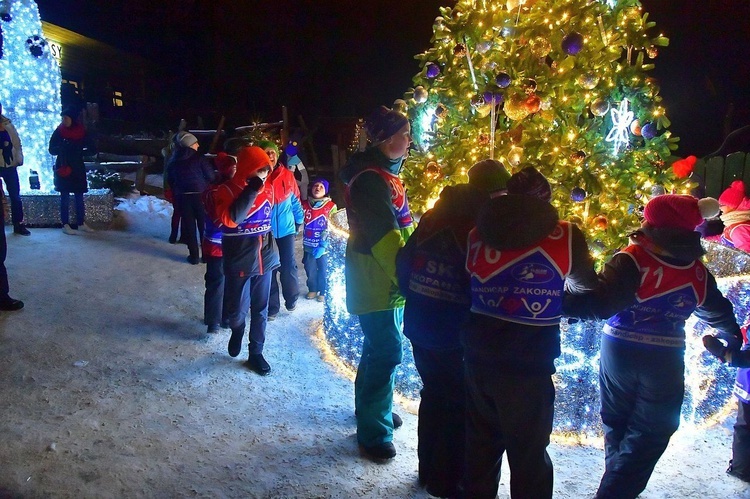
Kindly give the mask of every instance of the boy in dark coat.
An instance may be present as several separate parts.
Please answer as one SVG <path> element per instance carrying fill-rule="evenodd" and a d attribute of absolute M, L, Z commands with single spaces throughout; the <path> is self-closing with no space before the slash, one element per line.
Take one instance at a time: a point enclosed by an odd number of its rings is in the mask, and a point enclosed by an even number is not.
<path fill-rule="evenodd" d="M 268 375 L 272 369 L 263 355 L 270 289 L 271 272 L 279 266 L 279 258 L 271 236 L 271 208 L 274 202 L 273 187 L 266 181 L 271 168 L 271 163 L 266 153 L 258 147 L 245 147 L 240 150 L 237 159 L 236 171 L 233 177 L 210 189 L 205 198 L 207 210 L 211 213 L 216 226 L 221 227 L 224 274 L 225 278 L 224 307 L 228 324 L 232 331 L 228 346 L 228 354 L 234 358 L 240 354 L 249 309 L 250 315 L 247 368 L 261 375 Z"/>
<path fill-rule="evenodd" d="M 482 205 L 490 197 L 472 185 L 462 184 L 444 188 L 436 205 L 423 216 L 418 227 L 397 255 L 396 267 L 400 290 L 406 299 L 404 310 L 404 335 L 411 340 L 416 367 L 424 384 L 420 396 L 418 431 L 419 481 L 431 495 L 439 497 L 456 496 L 463 473 L 465 398 L 463 375 L 463 350 L 460 343 L 460 329 L 468 318 L 470 305 L 469 279 L 464 267 L 466 256 L 466 240 Z"/>
<path fill-rule="evenodd" d="M 644 490 L 655 466 L 679 425 L 684 392 L 685 321 L 693 313 L 734 341 L 741 342 L 741 336 L 731 304 L 719 291 L 714 278 L 699 259 L 704 253 L 696 227 L 706 218 L 718 214 L 718 203 L 709 197 L 700 201 L 692 196 L 662 195 L 654 198 L 645 206 L 643 226 L 630 236 L 630 245 L 613 257 L 599 277 L 600 284 L 596 292 L 585 296 L 566 296 L 565 313 L 574 317 L 608 319 L 603 331 L 600 364 L 601 414 L 605 432 L 605 469 L 596 498 L 635 498 Z"/>
<path fill-rule="evenodd" d="M 485 204 L 478 218 L 476 228 L 469 233 L 466 264 L 471 280 L 471 315 L 463 336 L 467 398 L 465 495 L 474 498 L 494 498 L 497 493 L 503 453 L 507 452 L 511 475 L 511 497 L 543 499 L 552 497 L 553 488 L 553 467 L 546 449 L 549 444 L 553 420 L 554 388 L 551 376 L 555 371 L 554 361 L 561 353 L 559 324 L 562 313 L 563 289 L 579 294 L 595 288 L 596 276 L 584 236 L 575 225 L 559 220 L 557 212 L 550 203 L 551 189 L 546 179 L 533 168 L 527 168 L 511 177 L 507 184 L 508 195 L 496 197 Z"/>

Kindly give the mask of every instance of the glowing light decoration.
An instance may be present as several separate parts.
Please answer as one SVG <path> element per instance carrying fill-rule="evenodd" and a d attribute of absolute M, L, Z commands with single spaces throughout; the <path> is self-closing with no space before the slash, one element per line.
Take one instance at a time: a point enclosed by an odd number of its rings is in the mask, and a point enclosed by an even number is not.
<path fill-rule="evenodd" d="M 582 321 L 571 323 L 563 321 L 561 328 L 562 355 L 556 361 L 557 372 L 554 377 L 556 389 L 554 431 L 557 438 L 566 441 L 586 442 L 599 437 L 602 431 L 601 423 L 598 373 L 600 339 L 603 321 Z M 687 348 L 685 355 L 686 394 L 683 406 L 681 428 L 697 428 L 715 423 L 725 418 L 735 407 L 732 392 L 736 371 L 719 363 L 704 350 L 700 338 L 710 330 L 706 324 L 691 318 L 686 325 Z M 326 339 L 341 360 L 351 368 L 356 370 L 362 346 L 362 336 L 357 317 L 347 314 L 344 271 L 344 260 L 347 238 L 346 211 L 342 210 L 332 217 L 331 252 L 329 256 L 328 293 L 325 306 L 324 333 Z M 706 243 L 709 258 L 708 265 L 725 296 L 733 303 L 738 321 L 745 323 L 750 320 L 750 255 L 716 244 Z M 396 390 L 409 399 L 418 401 L 421 381 L 414 365 L 409 340 L 404 341 L 404 361 L 397 371 Z"/>
<path fill-rule="evenodd" d="M 50 44 L 44 39 L 37 3 L 30 0 L 2 1 L 3 14 L 0 18 L 0 27 L 3 37 L 2 57 L 0 61 L 0 101 L 3 107 L 3 113 L 13 122 L 21 139 L 24 153 L 24 165 L 18 168 L 22 192 L 29 192 L 31 188 L 29 180 L 31 170 L 38 172 L 41 192 L 51 192 L 53 187 L 52 180 L 53 157 L 47 151 L 49 139 L 60 120 L 61 103 L 60 98 L 61 76 L 59 65 L 51 53 Z"/>
<path fill-rule="evenodd" d="M 612 108 L 610 114 L 612 121 L 612 128 L 606 137 L 604 141 L 613 143 L 613 149 L 614 155 L 618 155 L 621 149 L 629 143 L 630 126 L 634 118 L 634 113 L 628 109 L 628 99 L 623 99 L 618 108 Z"/>

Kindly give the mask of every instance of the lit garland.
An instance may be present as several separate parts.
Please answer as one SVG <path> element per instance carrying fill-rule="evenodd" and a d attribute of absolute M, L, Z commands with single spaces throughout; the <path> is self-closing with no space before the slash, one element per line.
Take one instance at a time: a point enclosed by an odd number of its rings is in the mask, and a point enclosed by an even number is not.
<path fill-rule="evenodd" d="M 569 324 L 564 320 L 561 326 L 562 355 L 556 360 L 557 373 L 554 377 L 556 387 L 554 433 L 568 441 L 586 441 L 601 433 L 600 404 L 598 374 L 599 351 L 602 323 L 595 321 L 581 321 Z M 682 427 L 698 427 L 714 423 L 726 417 L 734 402 L 731 394 L 736 371 L 719 363 L 704 350 L 700 337 L 708 332 L 708 326 L 692 317 L 686 324 L 687 347 L 685 356 L 686 372 L 686 392 L 682 415 Z M 357 317 L 349 314 L 346 310 L 344 263 L 348 229 L 345 210 L 341 210 L 332 216 L 329 258 L 328 289 L 323 326 L 325 338 L 342 361 L 352 369 L 356 369 L 361 352 L 363 338 Z M 707 264 L 715 276 L 723 293 L 733 303 L 738 320 L 742 323 L 750 322 L 750 255 L 712 243 L 706 243 L 709 258 Z M 409 340 L 404 342 L 404 360 L 397 370 L 396 389 L 408 399 L 418 400 L 422 382 L 414 365 Z"/>
<path fill-rule="evenodd" d="M 625 244 L 628 229 L 638 225 L 638 207 L 648 199 L 653 185 L 667 192 L 686 193 L 695 186 L 688 179 L 676 179 L 666 163 L 677 146 L 677 139 L 671 135 L 656 81 L 648 76 L 659 48 L 669 43 L 661 34 L 649 34 L 653 26 L 638 0 L 509 0 L 505 2 L 458 0 L 453 7 L 443 7 L 434 22 L 431 48 L 416 57 L 423 67 L 398 105 L 410 118 L 415 146 L 402 173 L 413 211 L 421 213 L 446 185 L 468 181 L 465 172 L 477 161 L 495 157 L 514 172 L 530 163 L 539 169 L 553 184 L 553 203 L 563 218 L 580 225 L 600 262 Z M 617 139 L 612 147 L 604 138 Z"/>
<path fill-rule="evenodd" d="M 24 165 L 18 169 L 22 192 L 30 192 L 30 169 L 38 172 L 41 192 L 52 192 L 52 172 L 53 158 L 48 152 L 49 139 L 60 121 L 61 102 L 60 98 L 61 76 L 59 64 L 51 55 L 49 45 L 44 38 L 38 8 L 34 1 L 27 0 L 15 1 L 3 2 L 3 8 L 8 10 L 0 17 L 0 28 L 3 34 L 3 55 L 0 61 L 0 101 L 3 106 L 3 114 L 10 118 L 17 130 L 22 143 L 24 155 Z"/>

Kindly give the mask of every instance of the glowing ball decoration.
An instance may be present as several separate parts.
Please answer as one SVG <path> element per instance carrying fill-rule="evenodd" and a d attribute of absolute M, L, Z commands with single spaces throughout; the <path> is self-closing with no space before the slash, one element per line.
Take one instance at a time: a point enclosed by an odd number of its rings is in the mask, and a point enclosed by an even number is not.
<path fill-rule="evenodd" d="M 602 434 L 598 376 L 599 352 L 603 321 L 562 321 L 561 326 L 562 355 L 556 361 L 557 372 L 553 377 L 556 389 L 554 430 L 556 437 L 582 442 Z M 732 395 L 736 370 L 721 364 L 703 349 L 701 337 L 712 330 L 694 317 L 686 324 L 685 383 L 686 390 L 682 413 L 681 428 L 708 426 L 725 418 L 736 405 Z M 344 363 L 355 370 L 360 358 L 363 337 L 357 318 L 346 311 L 344 259 L 348 234 L 345 209 L 332 216 L 332 229 L 329 259 L 328 292 L 326 299 L 324 321 L 324 334 L 328 343 Z M 712 243 L 706 243 L 709 269 L 716 276 L 721 290 L 734 306 L 737 319 L 743 323 L 750 321 L 750 255 Z M 417 400 L 422 385 L 414 364 L 409 341 L 404 340 L 404 360 L 396 373 L 396 390 L 408 399 Z"/>
<path fill-rule="evenodd" d="M 52 192 L 52 172 L 53 158 L 47 151 L 49 139 L 60 120 L 61 103 L 60 98 L 61 76 L 59 64 L 51 54 L 49 44 L 44 38 L 37 4 L 30 0 L 7 0 L 2 2 L 3 14 L 0 18 L 0 27 L 3 37 L 2 57 L 0 58 L 0 99 L 4 114 L 12 121 L 20 137 L 24 153 L 24 165 L 18 168 L 22 192 L 29 192 L 31 187 L 29 183 L 30 169 L 39 172 L 40 191 Z"/>

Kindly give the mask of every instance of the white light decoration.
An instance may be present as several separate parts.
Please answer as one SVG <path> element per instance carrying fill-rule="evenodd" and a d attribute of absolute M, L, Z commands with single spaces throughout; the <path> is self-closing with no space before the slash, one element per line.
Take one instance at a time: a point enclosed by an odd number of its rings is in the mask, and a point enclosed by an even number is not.
<path fill-rule="evenodd" d="M 561 355 L 555 363 L 557 371 L 553 378 L 556 387 L 554 425 L 554 434 L 557 441 L 576 443 L 598 441 L 602 432 L 599 387 L 599 354 L 603 323 L 599 321 L 581 321 L 569 323 L 565 319 L 561 325 Z M 682 410 L 681 428 L 701 428 L 725 419 L 736 406 L 732 393 L 736 371 L 721 364 L 705 351 L 700 338 L 711 330 L 706 324 L 691 317 L 686 326 L 685 379 L 685 397 Z M 339 358 L 354 371 L 359 361 L 363 339 L 357 317 L 347 313 L 346 306 L 344 259 L 348 235 L 345 209 L 332 216 L 329 260 L 328 283 L 323 329 L 325 339 Z M 707 243 L 708 267 L 715 276 L 722 292 L 734 305 L 736 318 L 742 323 L 750 321 L 750 255 L 712 243 Z M 404 341 L 404 359 L 396 374 L 396 390 L 408 399 L 418 400 L 422 383 L 414 365 L 410 342 Z"/>
<path fill-rule="evenodd" d="M 627 145 L 629 142 L 630 125 L 634 117 L 634 113 L 628 109 L 628 99 L 623 99 L 618 108 L 612 108 L 610 112 L 613 126 L 605 139 L 606 142 L 612 142 L 614 155 L 618 155 L 623 146 Z"/>
<path fill-rule="evenodd" d="M 61 74 L 59 65 L 51 53 L 50 46 L 43 35 L 41 22 L 36 2 L 29 0 L 6 0 L 1 3 L 3 11 L 0 17 L 0 27 L 3 43 L 0 61 L 0 101 L 3 107 L 3 113 L 13 122 L 21 139 L 24 155 L 24 165 L 18 168 L 22 193 L 30 192 L 29 178 L 31 169 L 39 173 L 40 192 L 53 192 L 52 173 L 53 158 L 48 152 L 49 139 L 60 121 L 61 102 L 60 98 Z"/>

